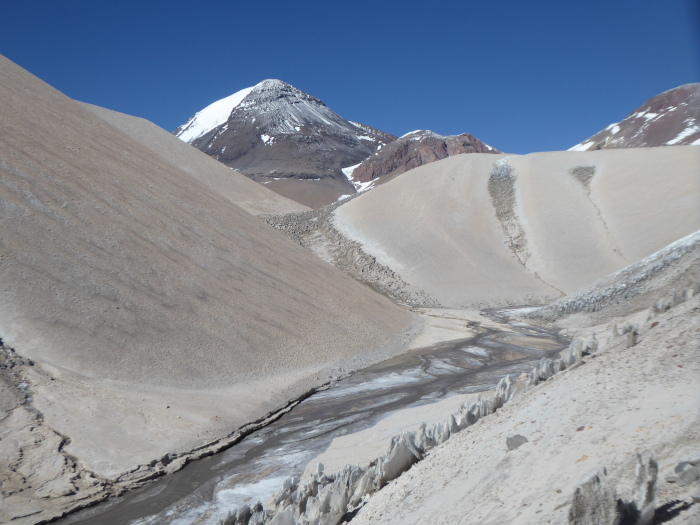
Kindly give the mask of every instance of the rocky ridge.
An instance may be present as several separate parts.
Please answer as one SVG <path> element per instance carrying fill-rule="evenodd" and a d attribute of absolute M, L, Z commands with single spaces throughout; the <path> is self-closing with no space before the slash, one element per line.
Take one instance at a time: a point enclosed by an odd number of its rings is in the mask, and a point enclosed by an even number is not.
<path fill-rule="evenodd" d="M 396 303 L 410 307 L 433 307 L 439 304 L 425 292 L 410 285 L 389 267 L 378 262 L 376 258 L 363 250 L 361 244 L 348 238 L 336 228 L 333 222 L 333 212 L 347 200 L 328 205 L 316 210 L 284 214 L 261 216 L 262 220 L 287 236 L 300 245 L 310 250 L 348 275 L 391 299 Z"/>
<path fill-rule="evenodd" d="M 569 149 L 569 151 L 589 151 L 601 149 L 616 148 L 654 147 L 669 145 L 700 145 L 700 82 L 684 85 L 664 92 L 648 100 L 621 121 L 611 124 L 591 137 Z"/>
<path fill-rule="evenodd" d="M 358 165 L 342 170 L 357 189 L 367 189 L 368 184 L 382 177 L 397 175 L 426 164 L 459 154 L 468 153 L 501 153 L 500 151 L 484 143 L 479 139 L 468 133 L 452 136 L 445 136 L 426 130 L 418 130 L 405 135 L 383 147 L 379 147 L 377 151 Z"/>

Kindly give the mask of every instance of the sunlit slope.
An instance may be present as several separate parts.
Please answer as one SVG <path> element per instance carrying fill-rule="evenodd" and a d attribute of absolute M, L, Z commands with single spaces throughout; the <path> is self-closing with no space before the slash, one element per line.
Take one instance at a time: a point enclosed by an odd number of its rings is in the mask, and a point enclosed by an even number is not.
<path fill-rule="evenodd" d="M 167 162 L 181 169 L 208 187 L 254 215 L 286 213 L 308 209 L 307 207 L 280 195 L 249 179 L 240 173 L 226 166 L 147 120 L 117 112 L 89 104 L 80 103 L 85 107 L 160 156 Z"/>
<path fill-rule="evenodd" d="M 457 156 L 415 169 L 343 206 L 336 211 L 336 224 L 410 283 L 423 289 L 445 306 L 484 304 L 529 303 L 576 291 L 700 228 L 700 147 L 689 146 L 646 149 L 539 153 L 524 156 L 471 154 Z"/>
<path fill-rule="evenodd" d="M 311 368 L 383 345 L 411 322 L 410 315 L 282 236 L 191 175 L 163 161 L 158 155 L 4 58 L 0 59 L 0 335 L 26 357 L 88 377 L 122 381 L 126 384 L 184 388 L 213 388 L 277 373 Z"/>

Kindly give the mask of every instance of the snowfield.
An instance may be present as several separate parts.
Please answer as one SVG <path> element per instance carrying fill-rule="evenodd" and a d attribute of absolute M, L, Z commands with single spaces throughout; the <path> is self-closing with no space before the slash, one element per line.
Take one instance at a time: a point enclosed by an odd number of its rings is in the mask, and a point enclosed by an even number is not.
<path fill-rule="evenodd" d="M 189 119 L 180 129 L 176 136 L 185 142 L 191 143 L 193 141 L 226 122 L 231 113 L 254 88 L 256 86 L 252 86 L 241 90 L 223 99 L 217 101 L 206 107 Z"/>

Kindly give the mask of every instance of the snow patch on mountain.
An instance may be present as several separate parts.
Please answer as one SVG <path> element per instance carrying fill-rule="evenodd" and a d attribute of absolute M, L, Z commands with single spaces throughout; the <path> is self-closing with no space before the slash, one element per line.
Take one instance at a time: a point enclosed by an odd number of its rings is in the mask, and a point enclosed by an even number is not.
<path fill-rule="evenodd" d="M 660 94 L 650 99 L 619 122 L 611 124 L 593 136 L 570 148 L 569 151 L 581 151 L 612 148 L 648 147 L 694 144 L 698 141 L 700 114 L 700 83 L 683 85 Z"/>
<path fill-rule="evenodd" d="M 688 127 L 683 130 L 674 138 L 666 143 L 666 145 L 673 145 L 677 144 L 687 137 L 697 132 L 700 132 L 700 127 L 696 126 L 694 120 Z M 694 145 L 699 141 L 694 141 L 693 144 Z"/>
<path fill-rule="evenodd" d="M 358 163 L 358 164 L 341 169 L 342 173 L 347 177 L 349 182 L 353 185 L 358 193 L 371 189 L 374 185 L 377 180 L 376 179 L 366 182 L 355 181 L 353 177 L 353 173 L 355 169 L 359 167 L 363 163 Z"/>
<path fill-rule="evenodd" d="M 352 175 L 353 171 L 362 163 L 358 163 L 358 164 L 344 168 L 340 169 L 346 177 L 347 177 L 350 182 L 352 182 Z"/>
<path fill-rule="evenodd" d="M 198 112 L 187 121 L 179 130 L 175 135 L 185 142 L 189 143 L 205 134 L 226 122 L 232 112 L 255 87 L 253 86 L 241 90 L 227 97 L 213 103 Z"/>

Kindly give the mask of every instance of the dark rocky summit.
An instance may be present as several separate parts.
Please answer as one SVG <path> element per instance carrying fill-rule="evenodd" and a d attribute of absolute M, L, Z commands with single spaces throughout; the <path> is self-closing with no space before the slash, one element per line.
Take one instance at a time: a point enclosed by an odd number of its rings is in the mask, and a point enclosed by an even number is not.
<path fill-rule="evenodd" d="M 346 120 L 328 108 L 321 100 L 279 80 L 265 80 L 252 88 L 233 109 L 227 119 L 199 136 L 189 139 L 186 131 L 205 110 L 194 116 L 174 133 L 210 156 L 260 182 L 269 180 L 290 178 L 307 180 L 334 179 L 347 187 L 346 193 L 355 193 L 340 168 L 358 163 L 372 154 L 377 148 L 395 140 L 395 136 L 364 125 Z"/>
<path fill-rule="evenodd" d="M 279 80 L 266 80 L 253 87 L 242 90 L 203 109 L 174 131 L 175 135 L 228 166 L 265 185 L 270 189 L 300 203 L 316 208 L 331 204 L 341 198 L 369 188 L 367 183 L 388 175 L 397 175 L 419 166 L 461 153 L 501 153 L 471 135 L 444 136 L 428 131 L 415 131 L 400 138 L 365 125 L 346 120 L 328 108 L 321 100 Z"/>

